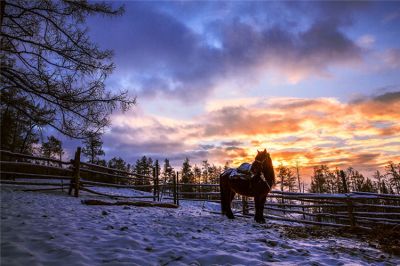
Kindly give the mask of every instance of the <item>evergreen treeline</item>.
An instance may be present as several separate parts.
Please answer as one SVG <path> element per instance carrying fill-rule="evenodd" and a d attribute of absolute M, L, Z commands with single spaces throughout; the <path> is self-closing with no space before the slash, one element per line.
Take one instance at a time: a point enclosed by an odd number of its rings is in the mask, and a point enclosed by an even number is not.
<path fill-rule="evenodd" d="M 338 170 L 340 169 L 331 170 L 325 164 L 314 168 L 314 173 L 311 180 L 310 192 L 315 193 L 345 193 L 354 191 L 363 192 L 370 192 L 390 194 L 400 194 L 400 163 L 389 162 L 385 167 L 385 171 L 383 174 L 377 170 L 371 178 L 365 177 L 351 166 L 345 170 Z"/>
<path fill-rule="evenodd" d="M 358 171 L 351 167 L 343 170 L 337 168 L 331 169 L 326 165 L 322 165 L 314 167 L 309 190 L 310 193 L 337 193 L 360 192 L 368 192 L 390 194 L 400 194 L 400 163 L 388 162 L 383 173 L 377 170 L 372 177 L 366 177 Z M 285 166 L 281 164 L 276 168 L 277 176 L 277 186 L 281 191 L 298 192 L 304 192 L 304 183 L 301 182 L 298 166 L 293 168 Z"/>
<path fill-rule="evenodd" d="M 120 157 L 115 157 L 107 161 L 101 158 L 106 154 L 102 148 L 103 143 L 100 134 L 93 134 L 83 141 L 82 155 L 86 158 L 87 162 L 143 176 L 152 177 L 155 170 L 158 174 L 160 182 L 172 183 L 174 178 L 178 172 L 179 183 L 202 184 L 218 184 L 220 173 L 229 167 L 228 163 L 223 167 L 214 165 L 205 160 L 199 165 L 191 165 L 189 158 L 185 159 L 181 168 L 177 171 L 171 165 L 169 159 L 165 159 L 161 166 L 158 160 L 149 157 L 143 156 L 132 165 Z M 377 170 L 372 177 L 365 177 L 358 171 L 351 167 L 344 170 L 338 169 L 331 169 L 326 165 L 315 166 L 311 179 L 311 183 L 308 191 L 312 193 L 345 193 L 354 191 L 393 194 L 400 194 L 400 163 L 388 162 L 383 173 Z M 13 127 L 12 124 L 7 130 L 13 130 L 13 137 L 1 142 L 1 149 L 37 155 L 48 158 L 61 160 L 64 153 L 61 141 L 54 136 L 50 136 L 40 144 L 38 135 L 32 131 L 24 134 L 23 132 L 26 128 Z M 276 169 L 277 188 L 282 191 L 297 192 L 304 192 L 304 186 L 299 173 L 299 166 L 291 167 L 280 164 Z M 97 181 L 139 185 L 151 185 L 153 181 L 148 178 L 139 178 L 133 182 L 129 182 L 116 178 L 96 177 Z M 198 191 L 196 187 L 184 186 L 181 192 L 193 192 Z M 202 188 L 203 193 L 212 190 L 209 188 Z"/>

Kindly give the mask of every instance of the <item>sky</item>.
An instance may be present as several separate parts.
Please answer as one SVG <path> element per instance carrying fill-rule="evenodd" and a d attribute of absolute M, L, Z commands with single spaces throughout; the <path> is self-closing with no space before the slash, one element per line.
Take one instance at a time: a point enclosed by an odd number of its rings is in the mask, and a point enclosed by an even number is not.
<path fill-rule="evenodd" d="M 98 16 L 90 18 L 87 22 L 91 39 L 102 48 L 114 50 L 115 72 L 107 79 L 107 88 L 114 91 L 128 90 L 131 96 L 137 97 L 137 105 L 125 113 L 115 112 L 111 118 L 112 123 L 103 136 L 106 159 L 119 155 L 131 164 L 144 155 L 157 159 L 169 158 L 178 169 L 186 156 L 194 164 L 200 165 L 203 159 L 220 166 L 228 161 L 233 166 L 253 161 L 257 150 L 268 149 L 275 166 L 299 164 L 302 170 L 308 173 L 313 166 L 327 164 L 331 167 L 346 168 L 350 166 L 366 173 L 380 168 L 388 161 L 400 162 L 400 2 L 353 2 L 211 1 L 135 2 L 116 2 L 125 6 L 124 16 L 111 18 Z"/>

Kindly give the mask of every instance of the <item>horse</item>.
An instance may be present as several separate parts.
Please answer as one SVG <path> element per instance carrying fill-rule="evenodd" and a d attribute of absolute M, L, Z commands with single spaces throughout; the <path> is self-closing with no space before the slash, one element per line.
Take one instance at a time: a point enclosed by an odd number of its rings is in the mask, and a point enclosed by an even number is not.
<path fill-rule="evenodd" d="M 257 223 L 265 223 L 264 213 L 263 212 L 267 194 L 270 192 L 272 187 L 275 183 L 275 175 L 270 155 L 265 148 L 264 151 L 258 151 L 254 161 L 251 165 L 247 164 L 249 166 L 249 174 L 248 172 L 244 179 L 240 169 L 244 164 L 243 164 L 237 169 L 230 168 L 224 171 L 220 176 L 221 213 L 231 219 L 235 219 L 231 209 L 231 203 L 236 193 L 249 197 L 254 197 L 255 207 L 255 214 L 254 218 Z"/>

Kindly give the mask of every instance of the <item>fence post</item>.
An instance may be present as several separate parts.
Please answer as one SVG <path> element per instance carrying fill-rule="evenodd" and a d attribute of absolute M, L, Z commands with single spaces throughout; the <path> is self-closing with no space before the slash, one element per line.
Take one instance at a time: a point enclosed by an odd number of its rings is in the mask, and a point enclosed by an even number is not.
<path fill-rule="evenodd" d="M 73 163 L 74 166 L 73 171 L 73 177 L 72 177 L 69 189 L 69 195 L 71 195 L 73 187 L 74 189 L 75 187 L 74 196 L 77 197 L 79 196 L 80 176 L 80 161 L 81 147 L 78 147 L 76 152 L 75 155 Z"/>
<path fill-rule="evenodd" d="M 156 170 L 156 169 L 157 168 L 153 167 L 153 174 L 152 172 L 153 178 L 153 201 L 156 201 L 157 192 L 156 189 L 156 177 L 155 179 L 156 173 L 155 174 Z"/>
<path fill-rule="evenodd" d="M 156 180 L 157 196 L 157 201 L 160 201 L 160 194 L 159 179 L 159 170 L 160 169 L 156 168 L 156 178 L 155 176 Z"/>
<path fill-rule="evenodd" d="M 249 214 L 248 204 L 247 199 L 247 197 L 243 196 L 242 197 L 242 211 L 243 215 L 245 215 Z"/>
<path fill-rule="evenodd" d="M 354 228 L 356 225 L 356 223 L 353 211 L 353 205 L 352 201 L 350 197 L 348 197 L 346 201 L 347 202 L 349 218 L 350 220 L 350 224 L 351 228 Z"/>
<path fill-rule="evenodd" d="M 177 195 L 176 191 L 177 193 L 176 188 L 176 175 L 174 175 L 173 178 L 173 194 L 174 204 L 177 204 Z"/>
<path fill-rule="evenodd" d="M 177 203 L 176 203 L 179 207 L 179 173 L 177 170 L 176 175 L 176 197 Z"/>

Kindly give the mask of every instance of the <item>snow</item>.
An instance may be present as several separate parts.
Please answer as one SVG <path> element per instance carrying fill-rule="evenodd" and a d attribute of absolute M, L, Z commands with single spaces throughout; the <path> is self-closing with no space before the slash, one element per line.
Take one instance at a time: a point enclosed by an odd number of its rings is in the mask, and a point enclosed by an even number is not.
<path fill-rule="evenodd" d="M 106 199 L 84 193 L 78 198 L 68 196 L 66 192 L 57 191 L 23 192 L 20 186 L 2 185 L 1 190 L 1 265 L 168 265 L 222 265 L 313 265 L 371 265 L 400 265 L 400 258 L 391 256 L 358 240 L 338 237 L 297 239 L 287 238 L 282 232 L 281 222 L 268 221 L 265 225 L 256 224 L 252 219 L 240 218 L 231 220 L 209 211 L 219 211 L 219 203 L 182 201 L 178 209 L 113 206 L 89 206 L 81 204 L 81 199 Z M 118 194 L 131 194 L 142 195 L 146 193 L 120 189 L 97 188 L 102 192 L 113 191 Z"/>

